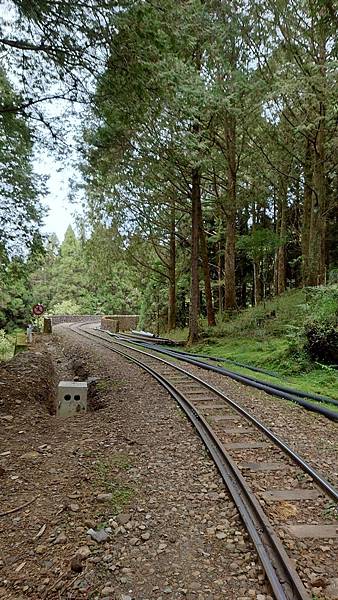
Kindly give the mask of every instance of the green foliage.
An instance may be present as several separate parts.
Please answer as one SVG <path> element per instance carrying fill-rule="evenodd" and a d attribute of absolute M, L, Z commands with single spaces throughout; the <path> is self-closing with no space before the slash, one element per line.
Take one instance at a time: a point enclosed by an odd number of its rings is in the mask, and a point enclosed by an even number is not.
<path fill-rule="evenodd" d="M 334 284 L 338 284 L 338 268 L 332 268 L 329 273 L 329 283 Z"/>
<path fill-rule="evenodd" d="M 134 490 L 129 486 L 122 483 L 116 478 L 111 475 L 118 470 L 128 470 L 130 466 L 129 456 L 116 454 L 109 459 L 109 461 L 101 460 L 97 461 L 96 465 L 96 469 L 98 477 L 98 485 L 107 492 L 111 494 L 111 498 L 109 501 L 110 510 L 115 514 L 119 513 L 130 501 L 134 494 Z"/>
<path fill-rule="evenodd" d="M 320 323 L 326 323 L 337 327 L 338 321 L 338 284 L 333 285 L 309 288 L 305 288 L 305 297 L 308 307 L 307 309 L 309 314 L 308 322 L 315 320 Z"/>
<path fill-rule="evenodd" d="M 42 302 L 50 314 L 94 314 L 133 313 L 138 310 L 139 294 L 132 271 L 128 266 L 119 236 L 113 237 L 110 228 L 101 227 L 97 230 L 93 231 L 89 239 L 77 237 L 72 228 L 68 227 L 64 240 L 60 246 L 56 238 L 51 236 L 47 242 L 45 254 L 40 257 L 39 265 L 32 275 L 31 280 L 32 291 L 35 302 Z"/>
<path fill-rule="evenodd" d="M 31 311 L 33 304 L 32 295 L 29 283 L 30 268 L 28 262 L 20 258 L 14 258 L 11 260 L 7 260 L 0 271 L 2 278 L 0 285 L 0 326 L 10 332 L 15 327 L 21 327 L 25 328 L 32 318 Z"/>
<path fill-rule="evenodd" d="M 256 229 L 249 235 L 244 235 L 239 238 L 237 242 L 237 248 L 245 253 L 247 257 L 254 261 L 258 260 L 262 260 L 265 258 L 273 255 L 277 248 L 284 244 L 285 240 L 282 239 L 270 229 Z"/>
<path fill-rule="evenodd" d="M 141 306 L 143 324 L 165 323 L 169 282 L 173 282 L 171 244 L 172 224 L 176 243 L 176 287 L 181 306 L 181 323 L 185 324 L 185 300 L 190 288 L 192 172 L 201 174 L 202 223 L 207 235 L 214 298 L 222 312 L 222 294 L 232 310 L 237 300 L 229 297 L 229 290 L 237 293 L 238 305 L 245 306 L 290 287 L 299 287 L 303 282 L 316 284 L 324 280 L 324 262 L 328 268 L 337 263 L 335 147 L 337 47 L 334 26 L 336 12 L 329 3 L 245 1 L 234 3 L 194 0 L 185 3 L 169 0 L 159 2 L 98 0 L 59 2 L 40 0 L 33 5 L 27 0 L 8 0 L 17 21 L 8 64 L 22 65 L 22 97 L 15 94 L 2 71 L 0 81 L 3 101 L 0 112 L 0 163 L 5 170 L 1 192 L 7 203 L 0 207 L 5 234 L 0 240 L 0 255 L 8 261 L 10 247 L 29 245 L 41 214 L 37 201 L 39 186 L 30 166 L 31 138 L 24 120 L 14 111 L 24 101 L 34 118 L 45 118 L 33 107 L 49 89 L 74 100 L 86 100 L 83 129 L 81 199 L 84 203 L 85 223 L 78 238 L 70 228 L 61 246 L 51 242 L 24 291 L 20 277 L 13 290 L 6 272 L 6 301 L 0 307 L 2 322 L 22 321 L 31 300 L 45 303 L 49 310 L 60 310 L 65 302 L 83 312 L 135 312 Z M 262 339 L 280 334 L 288 336 L 290 353 L 305 357 L 303 317 L 307 316 L 318 334 L 332 322 L 321 314 L 322 304 L 315 308 L 318 318 L 304 299 L 288 319 L 274 319 L 265 306 L 228 325 L 235 331 L 245 330 L 251 338 Z M 330 281 L 336 281 L 335 270 L 331 269 Z"/>
<path fill-rule="evenodd" d="M 48 311 L 50 313 L 48 314 L 61 315 L 75 315 L 84 313 L 80 305 L 75 303 L 71 300 L 64 300 L 63 302 L 56 304 L 53 305 L 52 309 Z"/>
<path fill-rule="evenodd" d="M 39 200 L 42 189 L 42 180 L 33 172 L 32 163 L 32 146 L 31 133 L 24 119 L 12 112 L 0 111 L 0 169 L 1 173 L 0 186 L 0 249 L 5 249 L 7 253 L 21 255 L 26 248 L 32 245 L 41 223 L 41 206 Z M 3 69 L 0 67 L 0 93 L 3 103 L 9 102 L 15 95 Z"/>
<path fill-rule="evenodd" d="M 13 353 L 14 347 L 13 341 L 11 340 L 3 329 L 0 329 L 0 356 L 2 360 L 4 360 L 11 357 Z"/>

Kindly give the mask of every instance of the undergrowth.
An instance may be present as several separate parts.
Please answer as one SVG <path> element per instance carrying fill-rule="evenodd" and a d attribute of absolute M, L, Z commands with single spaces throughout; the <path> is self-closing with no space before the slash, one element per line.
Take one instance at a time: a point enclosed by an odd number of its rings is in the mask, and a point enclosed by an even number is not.
<path fill-rule="evenodd" d="M 0 329 L 0 360 L 7 360 L 11 358 L 13 356 L 15 344 L 15 336 L 8 334 L 2 329 Z"/>
<path fill-rule="evenodd" d="M 201 339 L 199 343 L 189 348 L 189 351 L 230 359 L 249 365 L 263 368 L 276 373 L 280 376 L 280 383 L 288 384 L 303 390 L 338 398 L 337 373 L 335 367 L 338 363 L 338 347 L 337 338 L 332 335 L 332 329 L 337 333 L 338 315 L 338 285 L 299 290 L 291 290 L 280 296 L 257 306 L 247 309 L 232 317 L 224 315 L 217 318 L 217 325 L 213 328 L 208 327 L 205 322 L 201 321 Z M 324 351 L 319 357 L 318 353 L 309 351 L 308 331 L 316 332 L 319 328 Z M 180 341 L 187 339 L 188 330 L 177 330 L 170 337 Z M 253 376 L 249 370 L 234 366 L 226 365 L 233 370 Z M 259 379 L 278 382 L 278 379 L 259 375 Z M 327 356 L 337 358 L 335 364 L 327 364 Z"/>

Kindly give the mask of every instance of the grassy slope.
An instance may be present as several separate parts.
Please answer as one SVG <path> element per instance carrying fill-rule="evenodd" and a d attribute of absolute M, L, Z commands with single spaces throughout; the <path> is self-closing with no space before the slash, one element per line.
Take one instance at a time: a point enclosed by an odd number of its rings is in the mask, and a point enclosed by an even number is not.
<path fill-rule="evenodd" d="M 244 311 L 238 316 L 226 322 L 219 323 L 216 329 L 205 329 L 206 337 L 199 343 L 188 349 L 191 351 L 230 359 L 260 367 L 278 374 L 278 379 L 261 374 L 255 374 L 249 370 L 225 364 L 230 369 L 256 377 L 261 380 L 277 382 L 304 390 L 319 393 L 333 398 L 338 399 L 338 382 L 337 371 L 328 367 L 310 363 L 305 354 L 298 351 L 292 351 L 292 347 L 299 346 L 297 336 L 307 312 L 303 290 L 291 290 L 278 298 L 261 305 Z M 180 330 L 172 336 L 176 339 L 186 339 L 188 332 Z M 266 318 L 273 310 L 277 312 L 275 318 Z"/>

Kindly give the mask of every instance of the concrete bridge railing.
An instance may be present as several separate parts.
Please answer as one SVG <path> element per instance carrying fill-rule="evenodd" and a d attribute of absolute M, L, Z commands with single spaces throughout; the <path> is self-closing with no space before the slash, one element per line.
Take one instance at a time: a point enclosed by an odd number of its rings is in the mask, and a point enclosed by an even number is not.
<path fill-rule="evenodd" d="M 100 322 L 101 315 L 46 315 L 46 318 L 52 319 L 51 320 L 52 325 L 56 325 L 61 323 L 84 322 Z"/>
<path fill-rule="evenodd" d="M 117 315 L 46 315 L 45 320 L 50 319 L 51 326 L 63 323 L 73 323 L 86 322 L 101 323 L 101 328 L 104 330 L 108 330 L 113 332 L 126 331 L 137 328 L 139 320 L 139 315 L 122 315 Z"/>
<path fill-rule="evenodd" d="M 126 331 L 137 328 L 139 319 L 139 315 L 108 315 L 101 318 L 101 329 L 111 331 L 115 333 L 119 331 Z"/>

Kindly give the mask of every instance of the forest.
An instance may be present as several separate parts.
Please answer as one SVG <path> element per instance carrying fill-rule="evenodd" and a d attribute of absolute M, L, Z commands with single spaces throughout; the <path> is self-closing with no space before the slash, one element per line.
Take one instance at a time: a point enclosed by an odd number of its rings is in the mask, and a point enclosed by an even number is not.
<path fill-rule="evenodd" d="M 49 313 L 140 313 L 143 328 L 170 332 L 186 327 L 186 341 L 191 345 L 252 307 L 261 308 L 263 320 L 276 317 L 274 300 L 296 290 L 308 290 L 307 329 L 308 345 L 319 343 L 325 349 L 314 358 L 330 364 L 338 364 L 338 313 L 337 34 L 338 10 L 331 0 L 154 0 L 87 0 L 8 0 L 1 21 L 0 114 L 0 328 L 7 330 L 28 323 L 33 302 L 42 302 Z M 73 168 L 77 171 L 69 201 L 82 205 L 74 226 L 68 228 L 64 241 L 42 234 L 42 200 L 47 182 L 34 172 L 33 159 L 36 147 L 46 148 L 68 161 L 70 138 L 73 142 Z"/>

